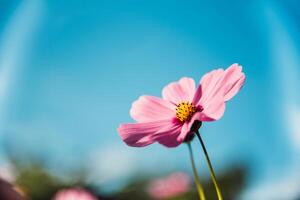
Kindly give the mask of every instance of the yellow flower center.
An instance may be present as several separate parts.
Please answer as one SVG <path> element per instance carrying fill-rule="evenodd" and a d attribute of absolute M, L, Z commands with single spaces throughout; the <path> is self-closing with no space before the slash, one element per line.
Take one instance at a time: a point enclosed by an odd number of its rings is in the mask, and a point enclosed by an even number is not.
<path fill-rule="evenodd" d="M 184 121 L 189 120 L 196 111 L 196 107 L 191 103 L 187 102 L 181 102 L 181 103 L 177 105 L 176 112 L 177 119 L 181 121 L 182 122 L 186 122 Z"/>

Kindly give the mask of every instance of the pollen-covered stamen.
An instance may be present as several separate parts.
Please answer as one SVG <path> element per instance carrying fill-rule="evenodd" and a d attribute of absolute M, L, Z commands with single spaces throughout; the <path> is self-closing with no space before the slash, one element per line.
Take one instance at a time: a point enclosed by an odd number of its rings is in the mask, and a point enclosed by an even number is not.
<path fill-rule="evenodd" d="M 187 102 L 181 102 L 181 103 L 177 105 L 176 112 L 177 119 L 182 122 L 186 122 L 184 121 L 189 120 L 196 111 L 196 107 L 191 103 Z"/>

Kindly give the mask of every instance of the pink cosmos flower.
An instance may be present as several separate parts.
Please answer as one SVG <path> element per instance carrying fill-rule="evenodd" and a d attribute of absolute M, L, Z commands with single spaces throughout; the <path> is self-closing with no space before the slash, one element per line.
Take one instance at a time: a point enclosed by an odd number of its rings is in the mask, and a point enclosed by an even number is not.
<path fill-rule="evenodd" d="M 245 76 L 242 71 L 242 67 L 237 64 L 234 64 L 225 70 L 221 69 L 214 70 L 204 75 L 196 89 L 195 82 L 192 78 L 184 77 L 177 82 L 173 82 L 164 87 L 162 93 L 162 98 L 151 96 L 142 96 L 132 104 L 130 112 L 131 117 L 138 122 L 135 123 L 121 124 L 118 129 L 118 133 L 126 144 L 130 146 L 139 147 L 145 146 L 157 142 L 167 147 L 175 147 L 182 143 L 189 134 L 194 134 L 190 131 L 194 121 L 213 121 L 221 118 L 225 109 L 225 102 L 231 99 L 241 88 L 245 80 Z"/>
<path fill-rule="evenodd" d="M 150 196 L 155 199 L 164 199 L 178 196 L 185 193 L 189 191 L 191 181 L 189 176 L 184 173 L 176 172 L 178 173 L 174 173 L 167 177 L 153 180 L 149 185 L 147 188 L 147 191 Z"/>
<path fill-rule="evenodd" d="M 69 188 L 71 189 L 67 189 L 61 190 L 57 193 L 53 199 L 54 200 L 97 200 L 97 198 L 92 195 L 92 194 L 85 190 L 81 188 Z"/>

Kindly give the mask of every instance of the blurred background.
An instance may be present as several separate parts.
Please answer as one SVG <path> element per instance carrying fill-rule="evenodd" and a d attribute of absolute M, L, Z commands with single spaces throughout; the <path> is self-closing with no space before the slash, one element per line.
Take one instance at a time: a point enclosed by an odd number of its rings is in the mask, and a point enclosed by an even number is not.
<path fill-rule="evenodd" d="M 203 124 L 201 131 L 226 199 L 251 200 L 300 200 L 300 16 L 300 2 L 295 0 L 211 1 L 167 1 L 163 0 L 141 1 L 136 0 L 112 1 L 82 1 L 34 0 L 28 1 L 0 0 L 0 177 L 16 185 L 24 196 L 33 200 L 48 200 L 61 188 L 76 187 L 84 188 L 100 199 L 152 199 L 149 188 L 154 180 L 170 176 L 175 172 L 185 173 L 191 179 L 190 188 L 170 199 L 196 199 L 197 195 L 192 179 L 190 162 L 186 145 L 171 149 L 156 144 L 143 148 L 128 147 L 121 140 L 116 130 L 121 122 L 133 122 L 128 113 L 132 102 L 141 95 L 146 94 L 159 96 L 162 88 L 167 84 L 184 76 L 189 76 L 199 81 L 202 75 L 211 70 L 220 67 L 224 68 L 235 62 L 242 64 L 247 78 L 244 87 L 232 101 L 228 102 L 224 117 L 216 122 Z M 198 170 L 210 199 L 216 199 L 202 152 L 198 142 L 194 140 L 193 145 Z"/>

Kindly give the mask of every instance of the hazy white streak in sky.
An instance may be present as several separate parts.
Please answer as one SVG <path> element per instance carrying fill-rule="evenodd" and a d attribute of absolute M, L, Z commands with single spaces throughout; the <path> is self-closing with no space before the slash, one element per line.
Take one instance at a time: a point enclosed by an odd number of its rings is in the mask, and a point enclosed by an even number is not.
<path fill-rule="evenodd" d="M 296 45 L 299 43 L 294 39 L 300 36 L 293 21 L 287 13 L 282 9 L 273 6 L 268 13 L 268 19 L 270 31 L 271 54 L 272 64 L 275 68 L 275 79 L 278 84 L 280 97 L 277 98 L 282 100 L 281 110 L 279 109 L 281 120 L 283 122 L 286 129 L 287 137 L 290 137 L 292 151 L 298 155 L 300 152 L 300 116 L 299 93 L 299 87 L 300 83 L 299 78 L 300 56 L 300 47 Z"/>
<path fill-rule="evenodd" d="M 265 4 L 266 20 L 268 31 L 268 37 L 270 45 L 270 52 L 271 66 L 273 70 L 274 79 L 269 81 L 274 81 L 274 86 L 277 87 L 279 96 L 271 97 L 278 103 L 277 111 L 279 120 L 283 123 L 284 133 L 289 140 L 290 144 L 289 146 L 292 153 L 289 162 L 289 167 L 285 168 L 283 173 L 281 173 L 280 177 L 272 178 L 264 181 L 260 184 L 246 191 L 242 199 L 247 200 L 254 199 L 259 200 L 294 199 L 300 195 L 299 163 L 300 143 L 300 122 L 299 87 L 300 47 L 295 39 L 299 34 L 293 21 L 293 20 L 283 8 L 270 1 L 269 3 Z"/>
<path fill-rule="evenodd" d="M 5 118 L 5 113 L 7 109 L 7 103 L 10 94 L 13 89 L 13 85 L 14 81 L 16 81 L 20 67 L 22 67 L 28 55 L 27 53 L 30 49 L 33 39 L 34 32 L 38 25 L 41 18 L 42 10 L 42 2 L 38 0 L 33 0 L 29 1 L 21 1 L 21 2 L 13 13 L 10 19 L 7 23 L 4 29 L 0 34 L 0 101 L 0 130 L 2 129 Z"/>

